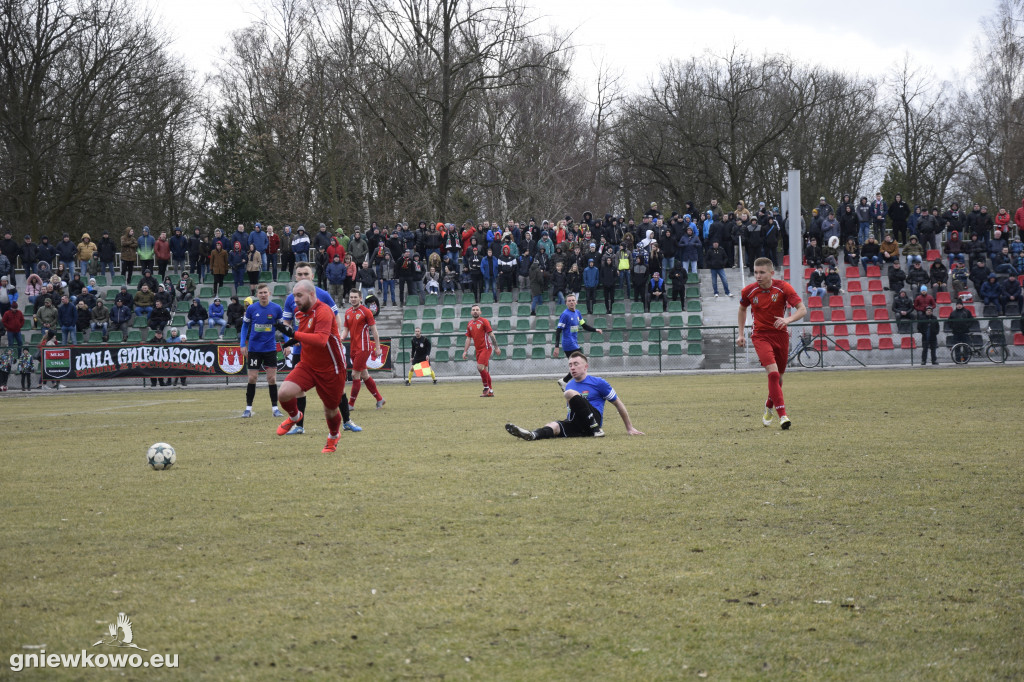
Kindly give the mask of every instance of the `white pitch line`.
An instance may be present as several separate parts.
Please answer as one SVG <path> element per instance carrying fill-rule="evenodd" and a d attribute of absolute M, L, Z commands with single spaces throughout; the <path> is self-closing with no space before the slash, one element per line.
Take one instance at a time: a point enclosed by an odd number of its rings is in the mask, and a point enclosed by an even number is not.
<path fill-rule="evenodd" d="M 141 403 L 136 403 L 84 410 L 65 411 L 60 413 L 42 413 L 44 414 L 33 413 L 33 416 L 48 417 L 60 417 L 105 412 L 115 410 L 124 411 L 128 411 L 134 408 L 150 407 L 151 406 L 182 403 L 187 402 L 196 402 L 196 399 L 187 399 L 183 400 L 164 400 Z"/>

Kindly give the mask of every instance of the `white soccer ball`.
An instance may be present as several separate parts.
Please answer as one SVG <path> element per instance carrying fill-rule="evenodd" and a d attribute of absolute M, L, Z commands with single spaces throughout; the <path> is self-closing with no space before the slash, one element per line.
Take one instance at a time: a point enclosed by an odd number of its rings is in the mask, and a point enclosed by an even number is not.
<path fill-rule="evenodd" d="M 155 443 L 148 448 L 147 455 L 147 462 L 154 470 L 162 470 L 170 468 L 176 461 L 176 453 L 173 447 L 166 443 Z"/>

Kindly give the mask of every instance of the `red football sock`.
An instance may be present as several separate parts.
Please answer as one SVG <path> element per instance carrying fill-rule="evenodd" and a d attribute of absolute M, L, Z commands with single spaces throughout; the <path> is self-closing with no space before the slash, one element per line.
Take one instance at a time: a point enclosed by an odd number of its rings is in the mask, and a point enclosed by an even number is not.
<path fill-rule="evenodd" d="M 772 409 L 774 404 L 771 398 L 770 397 L 765 401 L 765 405 L 766 409 Z"/>
<path fill-rule="evenodd" d="M 280 406 L 293 421 L 296 421 L 299 413 L 297 405 L 297 398 L 292 398 L 287 400 L 283 399 L 280 400 Z"/>
<path fill-rule="evenodd" d="M 370 378 L 363 380 L 367 387 L 375 397 L 378 400 L 382 400 L 382 397 L 378 390 L 374 379 Z"/>
<path fill-rule="evenodd" d="M 327 417 L 326 421 L 329 428 L 329 433 L 331 437 L 337 437 L 340 432 L 340 428 L 342 423 L 341 413 L 336 411 L 332 416 Z"/>
<path fill-rule="evenodd" d="M 781 386 L 780 375 L 778 372 L 773 372 L 768 375 L 769 393 L 769 399 L 773 404 L 777 414 L 781 417 L 786 415 L 783 395 Z"/>
<path fill-rule="evenodd" d="M 483 374 L 485 384 L 487 388 L 493 390 L 491 377 L 488 371 L 484 371 Z"/>
<path fill-rule="evenodd" d="M 479 372 L 484 388 L 489 388 L 489 373 L 483 370 L 479 370 Z"/>
<path fill-rule="evenodd" d="M 361 387 L 361 379 L 354 379 L 351 393 L 349 401 L 349 405 L 353 406 L 355 402 Z"/>

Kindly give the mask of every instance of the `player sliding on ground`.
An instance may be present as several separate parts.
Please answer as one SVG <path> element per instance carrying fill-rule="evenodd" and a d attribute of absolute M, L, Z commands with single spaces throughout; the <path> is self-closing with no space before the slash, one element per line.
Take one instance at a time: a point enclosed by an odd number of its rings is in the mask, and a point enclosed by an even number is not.
<path fill-rule="evenodd" d="M 346 360 L 338 329 L 337 320 L 331 308 L 317 298 L 316 288 L 310 281 L 298 281 L 292 290 L 295 306 L 294 331 L 279 321 L 276 326 L 277 330 L 292 337 L 287 344 L 302 343 L 303 351 L 299 363 L 291 370 L 279 391 L 280 405 L 289 416 L 277 429 L 277 435 L 286 435 L 303 416 L 297 405 L 297 398 L 315 386 L 323 405 L 328 427 L 328 439 L 322 452 L 335 452 L 341 435 L 342 416 L 338 406 L 344 392 L 346 376 Z"/>
<path fill-rule="evenodd" d="M 628 435 L 645 435 L 632 425 L 627 409 L 608 382 L 599 377 L 588 375 L 589 366 L 587 357 L 581 351 L 575 351 L 569 356 L 568 364 L 571 377 L 564 393 L 568 408 L 567 417 L 563 420 L 551 422 L 534 431 L 527 430 L 510 423 L 505 424 L 505 429 L 512 435 L 525 440 L 535 440 L 559 437 L 602 437 L 606 434 L 602 431 L 604 403 L 609 401 L 617 410 L 625 426 Z"/>
<path fill-rule="evenodd" d="M 773 279 L 774 265 L 770 259 L 762 257 L 754 260 L 754 276 L 756 281 L 742 290 L 738 314 L 739 332 L 736 345 L 742 349 L 746 344 L 744 334 L 748 308 L 752 308 L 754 324 L 751 340 L 758 357 L 768 376 L 768 393 L 762 422 L 765 427 L 772 425 L 773 411 L 778 414 L 781 429 L 790 429 L 791 421 L 786 410 L 782 389 L 782 375 L 785 371 L 789 350 L 789 336 L 788 325 L 803 318 L 807 311 L 801 298 L 790 284 L 782 280 Z M 787 306 L 794 310 L 790 316 L 784 316 Z"/>

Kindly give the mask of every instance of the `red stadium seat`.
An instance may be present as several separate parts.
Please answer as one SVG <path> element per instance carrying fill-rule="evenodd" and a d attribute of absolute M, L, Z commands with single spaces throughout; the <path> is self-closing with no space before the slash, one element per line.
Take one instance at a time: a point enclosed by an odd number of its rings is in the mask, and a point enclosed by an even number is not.
<path fill-rule="evenodd" d="M 814 348 L 819 351 L 825 351 L 829 349 L 825 340 L 820 338 L 814 340 L 813 345 Z"/>
<path fill-rule="evenodd" d="M 860 293 L 863 291 L 862 286 L 859 280 L 853 279 L 847 282 L 847 291 L 850 293 Z"/>
<path fill-rule="evenodd" d="M 809 268 L 805 268 L 804 275 L 804 279 L 805 281 L 809 280 L 811 275 L 815 270 L 815 268 L 813 268 L 807 267 Z"/>
<path fill-rule="evenodd" d="M 807 308 L 822 308 L 822 298 L 819 296 L 809 296 Z"/>
<path fill-rule="evenodd" d="M 855 332 L 854 332 L 856 336 L 870 336 L 871 332 L 870 326 L 866 324 L 856 324 L 855 327 Z"/>
<path fill-rule="evenodd" d="M 894 350 L 894 344 L 892 339 L 887 337 L 879 338 L 878 349 L 881 350 Z"/>
<path fill-rule="evenodd" d="M 880 292 L 884 290 L 882 283 L 880 279 L 874 279 L 868 281 L 868 292 Z"/>
<path fill-rule="evenodd" d="M 901 338 L 901 342 L 900 349 L 913 349 L 917 348 L 915 338 L 911 336 Z"/>
<path fill-rule="evenodd" d="M 951 298 L 948 292 L 944 291 L 941 291 L 936 293 L 936 303 L 940 305 L 947 305 L 952 304 Z"/>
<path fill-rule="evenodd" d="M 929 249 L 926 252 L 925 260 L 929 261 L 933 261 L 937 260 L 941 258 L 941 254 L 939 250 L 935 249 Z"/>
<path fill-rule="evenodd" d="M 848 328 L 846 324 L 842 325 L 833 325 L 833 336 L 841 336 L 843 337 L 848 336 Z"/>
<path fill-rule="evenodd" d="M 874 307 L 886 307 L 888 306 L 885 295 L 876 293 L 872 295 L 871 300 L 871 305 Z"/>
<path fill-rule="evenodd" d="M 784 255 L 783 258 L 783 266 L 788 267 L 790 264 L 790 256 L 788 255 Z"/>
<path fill-rule="evenodd" d="M 866 276 L 869 278 L 878 278 L 881 276 L 881 272 L 880 267 L 875 265 L 871 265 L 866 268 Z"/>
<path fill-rule="evenodd" d="M 952 306 L 939 306 L 939 313 L 938 317 L 941 319 L 948 319 L 952 311 Z"/>
<path fill-rule="evenodd" d="M 889 319 L 888 309 L 882 308 L 875 308 L 873 314 L 873 319 L 877 321 L 884 321 Z"/>
<path fill-rule="evenodd" d="M 854 266 L 847 266 L 845 270 L 845 278 L 849 280 L 852 279 L 856 279 L 860 277 L 860 271 L 858 267 Z"/>
<path fill-rule="evenodd" d="M 855 308 L 861 308 L 866 306 L 865 297 L 861 294 L 853 294 L 850 299 L 850 305 Z"/>
<path fill-rule="evenodd" d="M 892 332 L 892 327 L 890 323 L 883 323 L 876 326 L 876 331 L 879 337 L 886 336 L 891 336 Z"/>
<path fill-rule="evenodd" d="M 1024 274 L 1022 274 L 1018 276 L 1018 280 L 1021 285 L 1024 286 Z"/>
<path fill-rule="evenodd" d="M 833 322 L 837 322 L 846 321 L 847 319 L 845 311 L 841 308 L 837 308 L 832 310 L 831 319 Z"/>
<path fill-rule="evenodd" d="M 850 351 L 850 346 L 848 339 L 836 339 L 835 346 L 835 350 L 843 350 Z"/>
<path fill-rule="evenodd" d="M 869 351 L 873 349 L 873 346 L 871 340 L 866 338 L 862 338 L 857 340 L 857 345 L 856 347 L 858 351 Z"/>
<path fill-rule="evenodd" d="M 852 320 L 855 322 L 866 322 L 868 319 L 867 315 L 867 311 L 863 309 L 856 309 L 853 311 Z"/>
<path fill-rule="evenodd" d="M 819 323 L 825 321 L 824 312 L 820 310 L 811 310 L 809 320 L 812 323 Z"/>
<path fill-rule="evenodd" d="M 814 325 L 812 328 L 812 334 L 819 337 L 826 334 L 827 332 L 825 325 Z"/>
<path fill-rule="evenodd" d="M 1024 346 L 1024 333 L 1018 332 L 1014 334 L 1013 342 L 1015 346 Z"/>

